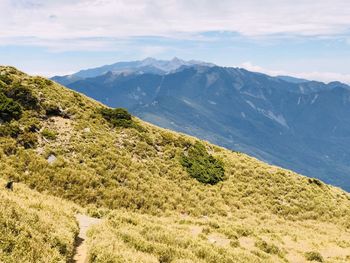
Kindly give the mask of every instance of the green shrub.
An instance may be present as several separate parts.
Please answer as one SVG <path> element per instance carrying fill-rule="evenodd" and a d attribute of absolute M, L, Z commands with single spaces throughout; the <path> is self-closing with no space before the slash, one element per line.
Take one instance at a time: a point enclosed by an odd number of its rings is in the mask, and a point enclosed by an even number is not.
<path fill-rule="evenodd" d="M 234 248 L 236 248 L 240 246 L 240 243 L 238 239 L 235 239 L 230 241 L 230 246 Z"/>
<path fill-rule="evenodd" d="M 1 81 L 6 84 L 9 85 L 12 83 L 12 79 L 9 75 L 5 74 L 1 74 L 0 77 L 0 81 Z"/>
<path fill-rule="evenodd" d="M 12 120 L 13 119 L 19 119 L 22 113 L 22 109 L 20 105 L 15 101 L 13 99 L 6 97 L 1 91 L 0 94 L 0 119 L 7 122 Z"/>
<path fill-rule="evenodd" d="M 41 132 L 42 136 L 43 136 L 47 139 L 51 140 L 55 140 L 57 136 L 56 132 L 46 129 L 45 129 Z"/>
<path fill-rule="evenodd" d="M 17 144 L 16 140 L 12 139 L 4 141 L 1 142 L 1 147 L 3 151 L 3 153 L 7 155 L 8 156 L 13 155 L 17 153 Z"/>
<path fill-rule="evenodd" d="M 110 122 L 113 126 L 117 127 L 121 127 L 128 128 L 133 126 L 132 118 L 131 114 L 128 113 L 128 111 L 122 108 L 108 109 L 110 108 L 102 108 L 104 109 L 100 109 L 100 112 L 104 118 Z"/>
<path fill-rule="evenodd" d="M 35 148 L 38 142 L 38 139 L 36 134 L 31 132 L 26 132 L 22 134 L 21 134 L 18 139 L 18 143 L 21 145 L 26 149 L 33 148 Z"/>
<path fill-rule="evenodd" d="M 182 154 L 181 159 L 181 163 L 186 169 L 190 176 L 196 179 L 200 182 L 205 184 L 209 184 L 213 185 L 219 182 L 224 180 L 224 176 L 225 172 L 224 168 L 223 163 L 215 158 L 207 152 L 204 145 L 197 141 L 193 146 L 190 147 L 187 154 Z"/>
<path fill-rule="evenodd" d="M 310 252 L 306 252 L 305 254 L 305 258 L 309 261 L 313 261 L 324 262 L 324 260 L 322 256 L 319 252 L 311 251 Z"/>
<path fill-rule="evenodd" d="M 39 105 L 39 101 L 38 100 L 32 93 L 30 89 L 26 87 L 19 84 L 16 84 L 6 90 L 5 93 L 8 98 L 11 98 L 21 104 L 24 108 L 29 109 L 38 109 Z"/>
<path fill-rule="evenodd" d="M 322 182 L 319 180 L 315 178 L 308 178 L 308 182 L 311 184 L 314 184 L 318 186 L 322 186 Z"/>
<path fill-rule="evenodd" d="M 279 248 L 276 245 L 268 243 L 267 242 L 263 240 L 260 240 L 255 243 L 255 245 L 256 247 L 269 254 L 280 254 L 281 252 Z"/>
<path fill-rule="evenodd" d="M 58 116 L 68 119 L 70 118 L 70 114 L 59 107 L 59 106 L 48 103 L 46 104 L 44 104 L 43 107 L 45 110 L 46 115 L 47 117 Z"/>
<path fill-rule="evenodd" d="M 39 119 L 34 117 L 32 118 L 28 118 L 24 120 L 23 119 L 24 125 L 24 130 L 27 132 L 36 132 L 40 130 L 42 126 Z"/>
<path fill-rule="evenodd" d="M 13 122 L 9 123 L 6 123 L 2 125 L 0 125 L 0 136 L 5 137 L 9 136 L 13 138 L 17 138 L 21 132 L 21 131 L 17 122 Z"/>
<path fill-rule="evenodd" d="M 48 86 L 49 86 L 53 85 L 53 81 L 52 81 L 48 79 L 44 79 L 45 84 Z"/>
<path fill-rule="evenodd" d="M 48 104 L 44 104 L 44 108 L 46 113 L 46 116 L 50 117 L 53 116 L 59 116 L 61 115 L 61 111 L 59 107 L 56 105 Z"/>

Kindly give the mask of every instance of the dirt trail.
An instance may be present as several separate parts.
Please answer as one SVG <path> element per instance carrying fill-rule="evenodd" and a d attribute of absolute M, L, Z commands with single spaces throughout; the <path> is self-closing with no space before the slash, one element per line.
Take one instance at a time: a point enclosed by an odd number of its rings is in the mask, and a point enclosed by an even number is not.
<path fill-rule="evenodd" d="M 93 225 L 97 224 L 101 222 L 101 219 L 93 218 L 85 215 L 79 214 L 76 217 L 79 223 L 80 231 L 77 238 L 75 252 L 72 263 L 87 263 L 87 253 L 86 234 L 88 229 Z"/>

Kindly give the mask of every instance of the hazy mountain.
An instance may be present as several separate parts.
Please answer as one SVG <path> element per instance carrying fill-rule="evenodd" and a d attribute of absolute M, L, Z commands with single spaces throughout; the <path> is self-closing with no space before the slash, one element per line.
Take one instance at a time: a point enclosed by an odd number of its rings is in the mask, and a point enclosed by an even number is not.
<path fill-rule="evenodd" d="M 190 134 L 237 151 L 245 152 L 265 161 L 291 169 L 303 174 L 319 178 L 327 182 L 350 190 L 350 135 L 350 95 L 349 86 L 339 82 L 325 83 L 314 81 L 299 82 L 283 80 L 279 77 L 274 77 L 237 68 L 227 68 L 215 66 L 196 65 L 179 68 L 167 74 L 143 73 L 116 73 L 111 72 L 92 78 L 81 79 L 66 86 L 85 94 L 113 107 L 124 107 L 143 119 L 163 127 Z"/>
<path fill-rule="evenodd" d="M 187 61 L 174 57 L 172 60 L 159 60 L 152 58 L 147 58 L 141 61 L 121 62 L 115 63 L 110 65 L 106 65 L 101 67 L 84 70 L 82 70 L 74 74 L 65 76 L 56 76 L 52 78 L 54 80 L 64 85 L 71 83 L 75 80 L 94 77 L 105 74 L 109 72 L 118 73 L 137 73 L 141 74 L 144 73 L 165 74 L 178 69 L 184 66 L 202 65 L 209 66 L 214 66 L 214 64 L 198 61 L 193 60 Z"/>
<path fill-rule="evenodd" d="M 75 75 L 67 75 L 65 76 L 56 76 L 51 79 L 63 85 L 67 85 L 75 82 L 81 79 L 84 79 Z"/>

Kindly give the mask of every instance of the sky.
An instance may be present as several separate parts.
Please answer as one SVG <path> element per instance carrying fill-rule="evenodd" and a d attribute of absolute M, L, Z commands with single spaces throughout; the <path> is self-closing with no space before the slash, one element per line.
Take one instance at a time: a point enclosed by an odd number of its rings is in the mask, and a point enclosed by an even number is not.
<path fill-rule="evenodd" d="M 143 59 L 147 57 L 166 59 L 177 57 L 187 60 L 194 59 L 213 63 L 224 66 L 242 67 L 254 71 L 262 72 L 272 75 L 288 75 L 327 82 L 336 80 L 350 83 L 350 0 L 247 0 L 243 1 L 231 0 L 42 0 L 0 0 L 0 64 L 14 66 L 30 74 L 48 76 L 70 74 L 79 70 L 117 62 Z"/>

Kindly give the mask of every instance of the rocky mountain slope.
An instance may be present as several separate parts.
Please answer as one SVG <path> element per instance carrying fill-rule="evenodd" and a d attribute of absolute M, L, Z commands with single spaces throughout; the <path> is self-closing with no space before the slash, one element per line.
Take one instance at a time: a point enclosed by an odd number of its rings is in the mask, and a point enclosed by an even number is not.
<path fill-rule="evenodd" d="M 95 226 L 88 232 L 89 262 L 305 262 L 312 260 L 331 262 L 344 262 L 350 259 L 350 198 L 348 193 L 313 178 L 305 177 L 284 169 L 269 165 L 239 152 L 234 152 L 182 134 L 159 128 L 140 120 L 121 109 L 111 109 L 76 92 L 67 89 L 47 79 L 29 76 L 11 67 L 0 67 L 0 117 L 2 121 L 0 128 L 0 161 L 1 178 L 23 183 L 37 191 L 71 201 L 82 207 L 92 216 L 105 218 L 102 223 Z M 11 207 L 2 206 L 6 213 L 10 213 Z M 0 257 L 11 252 L 0 250 Z M 38 210 L 44 210 L 43 205 L 37 204 Z M 39 214 L 38 219 L 45 221 L 45 217 Z M 54 212 L 45 212 L 54 218 Z M 0 248 L 4 240 L 0 235 Z M 35 224 L 28 220 L 29 226 Z"/>
<path fill-rule="evenodd" d="M 114 71 L 112 67 L 107 73 L 89 78 L 83 78 L 68 84 L 61 82 L 71 88 L 113 107 L 124 107 L 140 118 L 160 126 L 192 135 L 231 149 L 249 154 L 270 163 L 294 170 L 300 173 L 321 179 L 328 183 L 339 186 L 346 190 L 350 191 L 350 170 L 348 165 L 350 158 L 350 131 L 350 87 L 340 82 L 325 83 L 302 80 L 284 76 L 273 77 L 236 68 L 227 68 L 203 65 L 185 65 L 169 73 L 146 72 Z"/>

